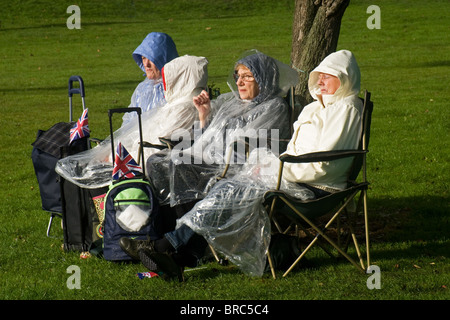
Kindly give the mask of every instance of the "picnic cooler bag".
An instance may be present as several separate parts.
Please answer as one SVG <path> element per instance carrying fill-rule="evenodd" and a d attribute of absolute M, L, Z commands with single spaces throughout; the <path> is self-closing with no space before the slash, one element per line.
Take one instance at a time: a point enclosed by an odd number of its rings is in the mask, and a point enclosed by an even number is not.
<path fill-rule="evenodd" d="M 115 160 L 115 151 L 112 126 L 112 116 L 114 113 L 137 112 L 139 125 L 142 171 L 129 178 L 125 176 L 113 182 L 110 186 L 105 198 L 105 214 L 103 222 L 103 255 L 106 260 L 113 261 L 125 261 L 132 259 L 120 248 L 119 241 L 121 237 L 128 237 L 134 239 L 146 240 L 150 239 L 154 240 L 162 237 L 162 229 L 161 216 L 159 206 L 151 185 L 145 175 L 145 169 L 142 134 L 141 115 L 141 108 L 120 108 L 109 110 L 113 164 Z"/>

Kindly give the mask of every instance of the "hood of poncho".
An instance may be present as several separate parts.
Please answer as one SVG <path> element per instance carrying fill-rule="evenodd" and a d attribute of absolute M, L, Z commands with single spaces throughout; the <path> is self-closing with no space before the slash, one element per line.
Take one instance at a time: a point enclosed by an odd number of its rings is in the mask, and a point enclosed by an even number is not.
<path fill-rule="evenodd" d="M 340 86 L 336 92 L 332 95 L 326 95 L 329 96 L 325 99 L 328 103 L 332 103 L 335 101 L 351 95 L 358 95 L 360 90 L 360 84 L 361 76 L 359 67 L 353 53 L 347 50 L 340 50 L 329 55 L 310 73 L 308 85 L 311 96 L 316 100 L 318 99 L 318 93 L 320 93 L 320 89 L 317 83 L 318 79 L 320 73 L 330 74 L 339 78 L 340 82 Z"/>
<path fill-rule="evenodd" d="M 199 94 L 201 90 L 207 88 L 208 74 L 207 68 L 208 60 L 204 57 L 186 55 L 181 57 L 176 58 L 165 65 L 162 70 L 165 98 L 168 103 L 180 98 L 190 99 L 195 95 Z"/>
<path fill-rule="evenodd" d="M 165 64 L 178 57 L 178 53 L 174 42 L 170 36 L 164 33 L 157 32 L 153 32 L 148 34 L 142 42 L 136 49 L 132 54 L 133 58 L 139 67 L 145 72 L 145 68 L 142 62 L 142 55 L 148 59 L 154 63 L 159 70 L 163 68 Z"/>
<path fill-rule="evenodd" d="M 298 81 L 298 74 L 294 69 L 283 63 L 256 50 L 251 50 L 244 54 L 243 58 L 239 59 L 236 63 L 228 81 L 228 85 L 235 94 L 236 97 L 239 98 L 236 82 L 234 80 L 233 76 L 236 66 L 241 64 L 247 67 L 252 73 L 259 87 L 259 95 L 252 100 L 254 102 L 259 103 L 276 96 L 283 96 L 289 88 L 296 85 Z"/>

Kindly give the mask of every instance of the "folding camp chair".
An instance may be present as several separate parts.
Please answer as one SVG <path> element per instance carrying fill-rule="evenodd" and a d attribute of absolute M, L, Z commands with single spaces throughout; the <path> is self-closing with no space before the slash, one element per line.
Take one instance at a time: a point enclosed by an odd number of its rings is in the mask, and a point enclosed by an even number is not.
<path fill-rule="evenodd" d="M 264 196 L 264 203 L 268 208 L 269 216 L 278 233 L 288 233 L 293 224 L 300 228 L 312 237 L 311 241 L 283 275 L 284 278 L 297 264 L 317 241 L 324 239 L 360 271 L 366 270 L 361 254 L 353 225 L 358 212 L 362 205 L 364 216 L 364 225 L 366 244 L 367 267 L 370 267 L 368 213 L 367 204 L 367 194 L 368 184 L 366 174 L 366 156 L 368 149 L 371 119 L 373 104 L 370 100 L 370 93 L 365 91 L 362 122 L 363 128 L 358 149 L 354 150 L 339 150 L 319 152 L 297 156 L 283 155 L 279 157 L 281 161 L 277 189 L 266 192 Z M 350 156 L 354 158 L 348 181 L 348 187 L 344 190 L 311 200 L 300 200 L 289 195 L 280 189 L 283 166 L 285 162 L 298 163 L 330 161 Z M 359 260 L 359 264 L 347 253 L 346 247 L 350 241 L 349 236 L 346 244 L 342 245 L 339 236 L 337 241 L 331 239 L 326 233 L 331 224 L 344 213 L 347 213 L 349 234 L 353 240 Z M 291 223 L 285 230 L 279 222 L 280 213 Z M 273 277 L 276 278 L 271 256 L 269 251 L 268 256 L 269 263 Z M 348 209 L 359 194 L 356 211 Z M 317 223 L 318 218 L 327 218 L 328 222 L 321 224 Z M 362 182 L 356 181 L 362 168 Z"/>

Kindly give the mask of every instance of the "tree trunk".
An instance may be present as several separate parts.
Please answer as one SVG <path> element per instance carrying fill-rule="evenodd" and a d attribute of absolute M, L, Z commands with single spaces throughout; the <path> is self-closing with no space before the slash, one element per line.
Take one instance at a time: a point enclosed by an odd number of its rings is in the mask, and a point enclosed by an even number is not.
<path fill-rule="evenodd" d="M 336 50 L 338 41 L 342 16 L 350 1 L 351 0 L 296 0 L 293 25 L 293 33 L 291 59 L 293 66 L 305 72 L 300 72 L 300 80 L 295 90 L 296 100 L 296 104 L 303 106 L 313 101 L 308 89 L 308 81 L 309 73 L 328 55 Z"/>

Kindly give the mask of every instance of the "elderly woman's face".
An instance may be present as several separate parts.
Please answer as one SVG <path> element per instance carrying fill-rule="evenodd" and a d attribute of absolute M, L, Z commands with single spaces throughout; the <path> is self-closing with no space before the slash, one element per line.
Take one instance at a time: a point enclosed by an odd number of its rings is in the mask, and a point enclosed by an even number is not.
<path fill-rule="evenodd" d="M 318 81 L 317 83 L 321 91 L 322 96 L 323 95 L 327 94 L 331 95 L 335 93 L 340 86 L 340 81 L 338 77 L 329 74 L 323 73 L 319 73 Z"/>
<path fill-rule="evenodd" d="M 259 87 L 252 73 L 247 67 L 243 66 L 239 66 L 235 73 L 235 78 L 239 93 L 240 98 L 244 100 L 251 100 L 258 96 L 259 92 Z"/>
<path fill-rule="evenodd" d="M 148 59 L 146 57 L 142 56 L 142 60 L 146 75 L 148 79 L 155 80 L 161 78 L 161 74 L 160 70 L 156 67 L 154 63 Z"/>

